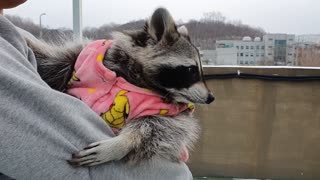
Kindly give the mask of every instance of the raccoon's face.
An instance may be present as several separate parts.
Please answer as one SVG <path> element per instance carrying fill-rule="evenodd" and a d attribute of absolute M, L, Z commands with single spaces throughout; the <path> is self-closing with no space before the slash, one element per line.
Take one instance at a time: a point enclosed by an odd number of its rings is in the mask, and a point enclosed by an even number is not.
<path fill-rule="evenodd" d="M 171 101 L 185 103 L 211 103 L 214 99 L 212 92 L 207 87 L 202 76 L 202 68 L 198 50 L 191 42 L 188 34 L 188 30 L 184 26 L 177 28 L 172 17 L 166 9 L 160 8 L 155 11 L 143 30 L 112 34 L 116 40 L 110 51 L 110 56 L 109 60 L 104 61 L 105 66 L 115 71 L 119 77 L 121 76 L 131 83 L 139 87 L 152 89 L 162 95 L 166 100 Z"/>
<path fill-rule="evenodd" d="M 163 92 L 163 95 L 177 102 L 190 103 L 188 102 L 206 104 L 211 103 L 214 99 L 212 92 L 207 87 L 203 78 L 202 71 L 202 67 L 198 49 L 191 43 L 186 27 L 177 28 L 171 16 L 166 9 L 160 8 L 155 11 L 150 20 L 148 26 L 147 31 L 149 34 L 156 42 L 148 45 L 149 51 L 148 58 L 143 63 L 144 74 L 148 77 L 148 81 Z"/>

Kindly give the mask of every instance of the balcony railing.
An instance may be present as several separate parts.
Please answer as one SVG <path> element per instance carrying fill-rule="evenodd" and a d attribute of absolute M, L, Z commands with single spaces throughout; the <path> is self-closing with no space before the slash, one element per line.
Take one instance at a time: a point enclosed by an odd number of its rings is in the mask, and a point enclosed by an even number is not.
<path fill-rule="evenodd" d="M 202 125 L 203 130 L 200 142 L 191 156 L 190 166 L 194 176 L 220 176 L 254 178 L 285 179 L 320 179 L 320 154 L 320 68 L 292 67 L 279 67 L 205 66 L 204 71 L 206 75 L 208 85 L 214 92 L 216 100 L 213 104 L 197 107 L 196 114 Z"/>

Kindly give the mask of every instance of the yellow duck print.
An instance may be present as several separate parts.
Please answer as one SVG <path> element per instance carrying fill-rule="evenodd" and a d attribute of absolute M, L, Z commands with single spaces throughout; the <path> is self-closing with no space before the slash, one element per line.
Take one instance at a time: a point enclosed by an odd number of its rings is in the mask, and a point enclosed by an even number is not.
<path fill-rule="evenodd" d="M 100 116 L 109 124 L 110 127 L 120 129 L 118 128 L 122 128 L 125 124 L 126 121 L 125 121 L 129 114 L 130 108 L 129 100 L 128 99 L 125 95 L 128 91 L 124 90 L 122 90 L 118 92 L 110 109 L 110 110 Z"/>

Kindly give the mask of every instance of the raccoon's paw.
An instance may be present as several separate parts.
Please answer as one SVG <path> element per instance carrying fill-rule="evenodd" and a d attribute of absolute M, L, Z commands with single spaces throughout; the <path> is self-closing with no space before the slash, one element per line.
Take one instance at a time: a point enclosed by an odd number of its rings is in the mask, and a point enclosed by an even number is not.
<path fill-rule="evenodd" d="M 97 142 L 91 144 L 85 148 L 81 151 L 72 155 L 72 159 L 68 160 L 69 164 L 76 167 L 83 166 L 92 166 L 104 163 L 115 160 L 119 160 L 121 159 L 128 154 L 130 150 L 129 145 L 126 141 L 120 141 L 122 140 L 116 137 L 111 139 Z"/>

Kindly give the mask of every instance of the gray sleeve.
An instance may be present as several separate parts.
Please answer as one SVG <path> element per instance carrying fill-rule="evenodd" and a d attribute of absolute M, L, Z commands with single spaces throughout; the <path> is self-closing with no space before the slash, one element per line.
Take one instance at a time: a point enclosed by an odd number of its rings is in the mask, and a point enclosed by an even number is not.
<path fill-rule="evenodd" d="M 72 153 L 78 151 L 90 143 L 109 138 L 113 136 L 111 129 L 92 111 L 82 102 L 68 95 L 52 90 L 46 83 L 42 81 L 36 70 L 36 65 L 33 53 L 27 46 L 24 40 L 12 24 L 7 21 L 3 16 L 0 16 L 0 134 L 0 172 L 15 179 L 74 179 L 78 180 L 87 179 L 106 179 L 110 180 L 117 179 L 192 179 L 192 175 L 186 165 L 173 163 L 160 159 L 154 159 L 143 163 L 138 166 L 131 166 L 118 161 L 89 168 L 72 168 L 66 161 Z"/>

